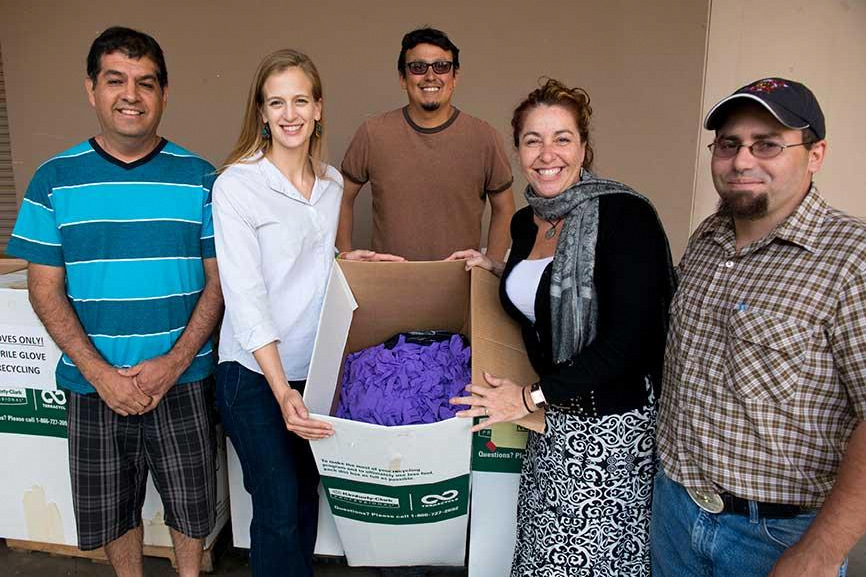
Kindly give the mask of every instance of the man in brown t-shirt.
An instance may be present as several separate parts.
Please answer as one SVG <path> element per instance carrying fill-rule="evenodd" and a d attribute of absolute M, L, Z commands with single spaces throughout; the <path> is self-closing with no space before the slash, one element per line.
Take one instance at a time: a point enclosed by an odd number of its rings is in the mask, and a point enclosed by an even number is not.
<path fill-rule="evenodd" d="M 492 258 L 503 260 L 509 245 L 509 223 L 514 210 L 511 169 L 499 135 L 492 126 L 459 110 L 451 104 L 459 67 L 458 49 L 443 32 L 428 27 L 410 32 L 404 36 L 398 63 L 401 84 L 408 96 L 408 106 L 367 119 L 356 132 L 341 166 L 345 184 L 336 243 L 340 251 L 351 250 L 354 202 L 362 186 L 369 181 L 372 189 L 373 213 L 372 251 L 401 255 L 410 260 L 437 260 L 445 258 L 457 250 L 481 247 L 481 222 L 486 199 L 490 199 L 491 217 L 486 249 Z"/>

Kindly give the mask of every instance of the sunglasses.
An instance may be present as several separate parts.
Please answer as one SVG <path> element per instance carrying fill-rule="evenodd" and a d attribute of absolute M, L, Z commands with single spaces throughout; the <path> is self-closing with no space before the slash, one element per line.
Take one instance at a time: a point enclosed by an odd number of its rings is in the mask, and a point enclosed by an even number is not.
<path fill-rule="evenodd" d="M 415 61 L 407 63 L 406 67 L 411 74 L 416 75 L 426 75 L 428 68 L 432 67 L 434 73 L 438 75 L 443 75 L 449 73 L 454 63 L 450 61 L 437 61 L 430 63 L 422 61 Z"/>

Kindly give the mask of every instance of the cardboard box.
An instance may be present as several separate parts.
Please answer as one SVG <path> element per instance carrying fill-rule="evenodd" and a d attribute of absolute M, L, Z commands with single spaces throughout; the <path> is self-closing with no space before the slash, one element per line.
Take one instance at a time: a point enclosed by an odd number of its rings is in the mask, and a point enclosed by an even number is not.
<path fill-rule="evenodd" d="M 499 577 L 510 574 L 516 534 L 517 492 L 528 430 L 518 424 L 500 423 L 473 435 L 472 456 L 472 490 L 468 567 L 468 577 Z M 496 335 L 495 339 L 487 338 L 488 344 L 473 353 L 473 382 L 483 382 L 482 369 L 496 376 L 505 376 L 519 383 L 536 382 L 537 376 L 528 360 L 519 327 L 504 311 L 499 304 L 499 278 L 492 275 L 478 275 L 473 279 L 472 292 L 473 302 L 482 301 L 497 304 L 490 307 L 483 316 L 473 317 L 473 327 L 478 333 Z M 523 424 L 538 430 L 540 419 L 526 419 Z"/>
<path fill-rule="evenodd" d="M 497 291 L 499 279 L 480 268 L 466 273 L 463 262 L 364 263 L 340 261 L 333 270 L 326 293 L 305 394 L 305 402 L 315 417 L 330 422 L 336 431 L 332 438 L 311 443 L 337 529 L 350 565 L 398 566 L 403 565 L 464 565 L 468 519 L 472 439 L 469 420 L 456 418 L 432 424 L 390 427 L 347 421 L 330 416 L 338 403 L 344 355 L 384 342 L 396 333 L 417 330 L 449 330 L 467 335 L 472 348 L 472 378 L 474 383 L 483 383 L 482 370 L 518 379 L 531 373 L 518 329 L 501 308 Z M 500 510 L 487 512 L 500 523 L 514 523 L 514 514 Z"/>
<path fill-rule="evenodd" d="M 13 258 L 0 258 L 0 275 L 4 275 L 11 272 L 14 272 L 25 269 L 27 266 L 27 262 L 21 259 Z"/>
<path fill-rule="evenodd" d="M 77 546 L 77 536 L 73 511 L 69 470 L 66 418 L 66 393 L 56 389 L 55 368 L 60 352 L 36 316 L 29 303 L 25 270 L 0 276 L 0 453 L 7 464 L 0 482 L 0 537 L 5 538 Z M 145 545 L 171 546 L 169 530 L 164 521 L 164 508 L 151 479 L 149 478 L 142 515 Z M 206 547 L 212 544 L 227 521 L 229 512 L 228 485 L 224 436 L 218 430 L 217 475 L 217 525 L 205 541 Z"/>

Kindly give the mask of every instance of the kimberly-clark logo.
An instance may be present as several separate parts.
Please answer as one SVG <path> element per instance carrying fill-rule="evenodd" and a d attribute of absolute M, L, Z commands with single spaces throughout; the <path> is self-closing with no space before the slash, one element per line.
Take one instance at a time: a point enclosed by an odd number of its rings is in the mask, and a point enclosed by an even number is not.
<path fill-rule="evenodd" d="M 421 500 L 422 504 L 427 507 L 439 505 L 453 501 L 457 499 L 459 495 L 459 491 L 455 489 L 451 489 L 441 494 L 429 494 L 422 497 Z"/>
<path fill-rule="evenodd" d="M 361 505 L 388 508 L 399 508 L 399 499 L 386 496 L 349 490 L 332 488 L 328 490 L 332 498 Z"/>
<path fill-rule="evenodd" d="M 14 388 L 0 388 L 0 405 L 24 405 L 28 403 L 27 393 L 26 389 Z"/>

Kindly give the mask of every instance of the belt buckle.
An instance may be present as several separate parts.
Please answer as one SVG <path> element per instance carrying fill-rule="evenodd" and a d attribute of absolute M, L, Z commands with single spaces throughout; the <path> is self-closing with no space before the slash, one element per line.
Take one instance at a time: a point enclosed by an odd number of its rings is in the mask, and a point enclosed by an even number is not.
<path fill-rule="evenodd" d="M 715 514 L 721 513 L 724 509 L 724 503 L 720 495 L 714 492 L 705 492 L 690 488 L 685 488 L 689 496 L 696 505 L 703 510 L 710 513 Z"/>

